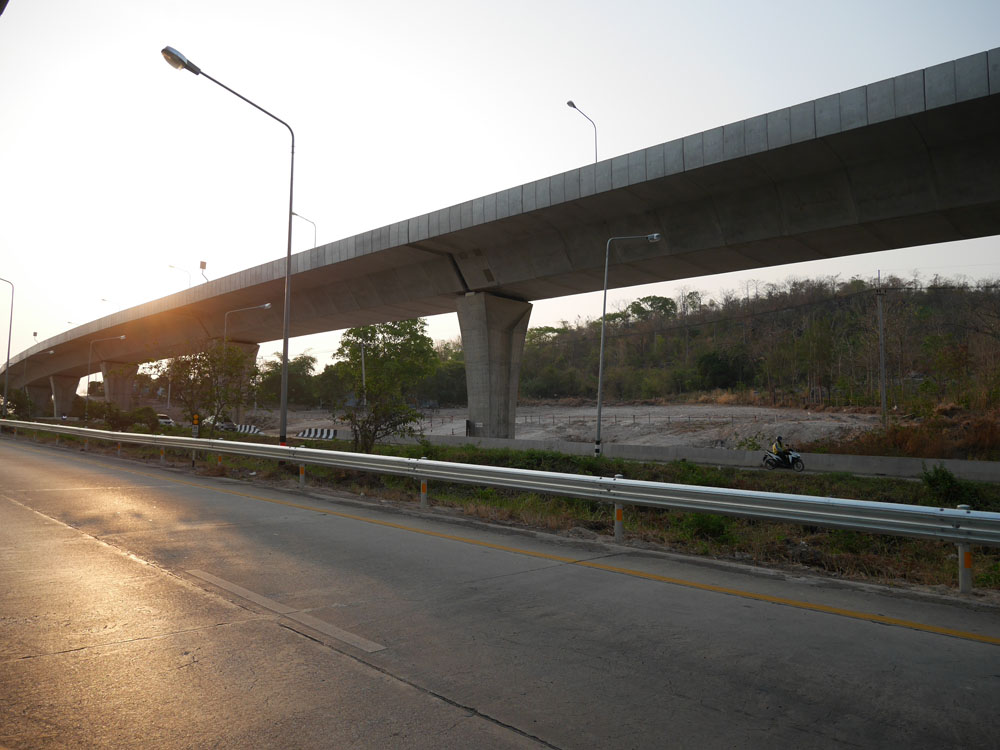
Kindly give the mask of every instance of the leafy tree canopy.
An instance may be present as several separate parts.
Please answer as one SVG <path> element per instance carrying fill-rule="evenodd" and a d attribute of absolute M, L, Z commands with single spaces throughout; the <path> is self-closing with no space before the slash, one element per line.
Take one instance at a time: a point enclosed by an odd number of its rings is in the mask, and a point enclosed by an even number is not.
<path fill-rule="evenodd" d="M 433 342 L 426 334 L 426 323 L 421 319 L 417 319 L 349 329 L 342 336 L 340 346 L 335 356 L 340 361 L 328 375 L 332 398 L 331 411 L 351 424 L 355 450 L 370 453 L 377 441 L 391 435 L 414 435 L 413 425 L 421 415 L 411 404 L 422 381 L 434 371 L 436 358 Z"/>

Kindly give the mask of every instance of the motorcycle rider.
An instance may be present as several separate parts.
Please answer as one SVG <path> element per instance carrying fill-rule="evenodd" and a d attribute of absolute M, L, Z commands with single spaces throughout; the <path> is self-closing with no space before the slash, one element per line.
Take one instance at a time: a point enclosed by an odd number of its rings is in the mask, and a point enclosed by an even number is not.
<path fill-rule="evenodd" d="M 776 440 L 772 445 L 771 451 L 783 462 L 787 464 L 789 461 L 788 454 L 789 450 L 783 445 L 782 438 L 779 434 L 776 439 Z"/>

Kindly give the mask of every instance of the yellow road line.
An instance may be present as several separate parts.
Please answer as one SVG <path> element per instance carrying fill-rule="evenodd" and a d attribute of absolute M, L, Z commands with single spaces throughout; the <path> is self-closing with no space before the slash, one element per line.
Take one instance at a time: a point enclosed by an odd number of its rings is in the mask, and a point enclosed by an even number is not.
<path fill-rule="evenodd" d="M 532 551 L 414 527 L 392 522 L 227 489 L 122 467 L 113 467 L 124 472 L 174 483 L 337 517 L 423 535 L 530 557 L 601 570 L 607 572 L 671 584 L 693 589 L 728 595 L 848 618 L 996 645 L 1000 645 L 1000 638 L 874 614 L 752 592 L 659 575 L 642 571 L 608 565 L 592 561 Z M 43 453 L 43 450 L 22 446 L 33 452 Z M 74 460 L 84 463 L 83 459 L 71 455 Z"/>

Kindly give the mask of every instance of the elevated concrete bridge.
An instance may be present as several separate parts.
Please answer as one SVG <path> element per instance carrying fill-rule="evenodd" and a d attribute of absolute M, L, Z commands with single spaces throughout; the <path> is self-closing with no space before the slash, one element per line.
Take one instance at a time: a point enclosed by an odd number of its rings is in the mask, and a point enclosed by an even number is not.
<path fill-rule="evenodd" d="M 609 236 L 662 233 L 663 242 L 614 245 L 608 285 L 620 287 L 1000 234 L 1000 47 L 715 128 L 471 200 L 296 254 L 292 262 L 291 336 L 458 311 L 466 359 L 471 418 L 479 435 L 512 437 L 520 358 L 532 301 L 601 289 L 605 248 Z M 103 369 L 110 396 L 126 407 L 136 364 L 198 350 L 222 336 L 225 311 L 274 301 L 272 310 L 243 313 L 230 319 L 229 339 L 250 346 L 280 338 L 284 258 L 87 323 L 40 343 L 11 359 L 10 386 L 26 387 L 44 403 L 52 393 L 54 414 L 65 412 L 93 351 L 92 370 Z M 126 339 L 93 342 L 125 334 Z"/>

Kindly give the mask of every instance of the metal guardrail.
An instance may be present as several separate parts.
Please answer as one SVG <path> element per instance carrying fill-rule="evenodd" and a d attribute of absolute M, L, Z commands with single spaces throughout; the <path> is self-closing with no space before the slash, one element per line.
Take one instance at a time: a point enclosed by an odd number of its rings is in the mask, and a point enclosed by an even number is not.
<path fill-rule="evenodd" d="M 776 493 L 631 480 L 617 476 L 613 478 L 405 458 L 223 440 L 115 432 L 55 424 L 0 420 L 2 426 L 106 441 L 160 446 L 177 450 L 195 450 L 284 461 L 302 465 L 318 465 L 366 472 L 410 476 L 425 479 L 508 488 L 615 503 L 713 513 L 875 533 L 936 539 L 951 542 L 1000 547 L 1000 513 Z"/>
<path fill-rule="evenodd" d="M 405 458 L 210 439 L 114 432 L 56 424 L 0 420 L 0 426 L 114 442 L 159 446 L 179 450 L 195 450 L 284 461 L 300 465 L 300 477 L 306 465 L 327 466 L 364 472 L 411 476 L 421 481 L 423 505 L 427 480 L 475 484 L 602 501 L 616 504 L 615 531 L 617 540 L 623 535 L 621 507 L 630 505 L 701 512 L 883 534 L 932 539 L 959 544 L 960 590 L 971 590 L 971 558 L 967 545 L 1000 546 L 1000 513 L 977 511 L 962 507 L 956 509 L 673 484 L 625 479 L 619 474 L 613 478 Z"/>

